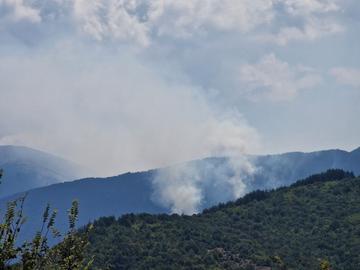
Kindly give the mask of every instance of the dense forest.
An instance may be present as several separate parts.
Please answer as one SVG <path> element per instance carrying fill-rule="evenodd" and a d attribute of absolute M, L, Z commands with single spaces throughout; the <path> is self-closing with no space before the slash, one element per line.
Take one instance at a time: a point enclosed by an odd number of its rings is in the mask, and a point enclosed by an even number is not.
<path fill-rule="evenodd" d="M 337 170 L 330 171 L 304 179 L 289 187 L 284 187 L 270 191 L 255 191 L 236 201 L 216 206 L 197 215 L 190 216 L 168 215 L 130 214 L 117 219 L 113 217 L 102 218 L 95 222 L 90 238 L 90 244 L 87 252 L 89 256 L 95 256 L 93 269 L 262 269 L 294 269 L 298 270 L 321 269 L 338 269 L 351 270 L 360 269 L 360 178 L 355 178 L 353 174 Z"/>

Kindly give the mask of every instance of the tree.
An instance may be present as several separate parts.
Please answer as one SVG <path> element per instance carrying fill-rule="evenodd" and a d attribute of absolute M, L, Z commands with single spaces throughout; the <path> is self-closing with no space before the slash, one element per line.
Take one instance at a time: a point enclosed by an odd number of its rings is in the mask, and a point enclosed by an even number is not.
<path fill-rule="evenodd" d="M 320 264 L 319 266 L 320 270 L 331 270 L 331 267 L 329 261 L 325 260 L 321 260 L 320 263 Z"/>
<path fill-rule="evenodd" d="M 23 224 L 25 223 L 25 219 L 23 215 L 23 207 L 26 196 L 25 195 L 13 201 L 7 203 L 7 207 L 4 216 L 0 221 L 0 269 L 7 269 L 11 262 L 16 259 L 21 251 L 21 247 L 16 247 L 16 240 Z"/>
<path fill-rule="evenodd" d="M 63 270 L 85 270 L 89 269 L 93 261 L 93 259 L 87 262 L 84 255 L 84 251 L 88 244 L 88 235 L 92 228 L 91 224 L 86 227 L 86 229 L 79 233 L 76 229 L 76 221 L 78 217 L 78 201 L 74 200 L 68 214 L 69 222 L 69 229 L 62 242 L 49 251 L 49 255 L 46 261 L 49 262 L 50 269 Z"/>
<path fill-rule="evenodd" d="M 69 229 L 60 243 L 51 248 L 48 243 L 50 235 L 55 238 L 61 237 L 60 232 L 55 228 L 56 210 L 51 210 L 49 203 L 44 210 L 41 229 L 36 233 L 32 241 L 23 243 L 20 247 L 16 243 L 20 232 L 27 219 L 24 216 L 23 209 L 26 198 L 26 194 L 17 199 L 9 202 L 4 215 L 0 220 L 0 270 L 10 269 L 29 270 L 46 270 L 50 269 L 59 270 L 87 270 L 91 265 L 93 260 L 86 261 L 84 255 L 84 251 L 88 243 L 88 235 L 92 227 L 89 225 L 80 234 L 76 228 L 76 222 L 78 218 L 79 210 L 79 205 L 77 201 L 73 202 L 68 214 L 69 220 Z M 0 181 L 3 174 L 3 170 L 0 170 Z"/>

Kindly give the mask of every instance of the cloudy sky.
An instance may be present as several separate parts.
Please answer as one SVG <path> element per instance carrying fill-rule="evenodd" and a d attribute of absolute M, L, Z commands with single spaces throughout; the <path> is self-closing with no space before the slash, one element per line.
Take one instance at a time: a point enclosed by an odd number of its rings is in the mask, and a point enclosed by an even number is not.
<path fill-rule="evenodd" d="M 24 145 L 54 153 L 89 167 L 104 175 L 161 166 L 206 156 L 243 153 L 274 153 L 297 150 L 307 151 L 330 148 L 352 149 L 360 146 L 360 2 L 355 0 L 106 0 L 0 0 L 0 144 L 13 144 Z"/>

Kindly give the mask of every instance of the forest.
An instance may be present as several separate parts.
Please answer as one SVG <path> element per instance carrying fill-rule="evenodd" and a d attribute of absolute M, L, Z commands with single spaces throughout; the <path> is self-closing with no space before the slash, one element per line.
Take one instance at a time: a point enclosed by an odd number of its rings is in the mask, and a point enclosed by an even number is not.
<path fill-rule="evenodd" d="M 133 214 L 125 215 L 120 218 L 110 217 L 101 218 L 94 223 L 94 228 L 90 234 L 90 244 L 87 251 L 87 256 L 95 258 L 93 269 L 264 269 L 292 269 L 297 270 L 320 269 L 342 269 L 346 270 L 359 269 L 360 263 L 360 180 L 351 173 L 338 170 L 330 170 L 325 173 L 315 175 L 299 181 L 291 186 L 269 191 L 255 191 L 236 201 L 222 204 L 192 216 L 168 215 Z"/>

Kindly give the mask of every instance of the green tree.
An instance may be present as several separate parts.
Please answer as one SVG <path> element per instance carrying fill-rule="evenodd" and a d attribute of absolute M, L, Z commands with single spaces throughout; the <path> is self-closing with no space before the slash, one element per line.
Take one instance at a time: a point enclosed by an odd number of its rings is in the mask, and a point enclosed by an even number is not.
<path fill-rule="evenodd" d="M 92 263 L 93 259 L 87 261 L 84 255 L 84 251 L 88 244 L 88 237 L 89 233 L 92 228 L 92 225 L 88 225 L 82 232 L 78 232 L 76 228 L 76 221 L 78 218 L 78 201 L 73 201 L 71 209 L 70 208 L 68 216 L 69 220 L 69 229 L 62 242 L 49 251 L 48 255 L 49 255 L 46 259 L 49 265 L 49 269 L 66 270 L 84 270 L 89 269 Z"/>
<path fill-rule="evenodd" d="M 26 221 L 23 211 L 26 198 L 26 194 L 17 199 L 9 202 L 8 203 L 4 216 L 0 218 L 0 270 L 10 269 L 29 270 L 46 270 L 50 269 L 59 270 L 86 270 L 91 266 L 92 260 L 86 261 L 84 255 L 84 251 L 88 243 L 88 235 L 92 227 L 89 225 L 80 234 L 76 228 L 76 222 L 78 218 L 79 210 L 79 205 L 77 201 L 73 202 L 68 214 L 69 220 L 69 229 L 61 242 L 52 248 L 48 245 L 48 240 L 50 236 L 57 238 L 61 237 L 60 232 L 55 228 L 56 210 L 51 210 L 49 203 L 44 210 L 41 229 L 35 235 L 32 241 L 23 243 L 20 247 L 16 245 L 17 240 L 22 227 Z M 0 170 L 0 181 L 3 174 L 3 170 Z"/>
<path fill-rule="evenodd" d="M 331 270 L 331 266 L 329 262 L 330 261 L 325 260 L 321 260 L 320 262 L 319 269 L 322 270 Z"/>

